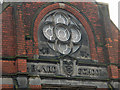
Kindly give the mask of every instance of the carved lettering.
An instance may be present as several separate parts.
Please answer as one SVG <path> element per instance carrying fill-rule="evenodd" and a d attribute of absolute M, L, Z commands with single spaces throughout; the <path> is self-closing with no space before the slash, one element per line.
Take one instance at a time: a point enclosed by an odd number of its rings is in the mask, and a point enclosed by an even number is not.
<path fill-rule="evenodd" d="M 78 65 L 80 66 L 76 65 L 76 67 L 74 61 L 70 60 L 63 60 L 63 63 L 62 61 L 60 66 L 60 64 L 46 63 L 31 63 L 31 62 L 27 64 L 27 70 L 29 74 L 34 75 L 32 74 L 39 75 L 54 75 L 52 76 L 58 75 L 62 75 L 66 77 L 72 77 L 70 76 L 75 77 L 73 76 L 83 77 L 98 78 L 107 78 L 108 76 L 107 70 L 106 67 L 100 67 L 90 66 L 86 66 L 80 65 L 82 66 Z"/>
<path fill-rule="evenodd" d="M 57 71 L 57 67 L 53 65 L 38 65 L 34 66 L 36 65 L 31 65 L 29 69 L 32 69 L 28 71 L 34 72 L 45 73 L 56 73 Z"/>
<path fill-rule="evenodd" d="M 48 73 L 55 73 L 56 71 L 56 67 L 54 66 L 47 66 L 49 65 L 46 66 L 44 65 L 42 66 L 43 72 Z"/>
<path fill-rule="evenodd" d="M 101 69 L 96 69 L 84 68 L 79 68 L 78 70 L 78 74 L 81 75 L 86 75 L 91 76 L 89 75 L 96 76 L 100 76 L 101 74 Z"/>

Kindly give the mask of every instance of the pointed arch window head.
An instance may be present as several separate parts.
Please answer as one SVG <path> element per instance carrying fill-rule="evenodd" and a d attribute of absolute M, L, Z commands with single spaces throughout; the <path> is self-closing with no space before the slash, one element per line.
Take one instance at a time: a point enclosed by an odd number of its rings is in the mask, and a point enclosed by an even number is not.
<path fill-rule="evenodd" d="M 66 11 L 61 9 L 56 9 L 58 10 L 54 10 L 50 12 L 45 16 L 44 17 L 41 21 L 40 24 L 38 39 L 39 41 L 39 45 L 44 42 L 45 43 L 46 41 L 46 43 L 54 52 L 65 55 L 71 54 L 71 55 L 78 51 L 82 46 L 82 44 L 84 48 L 85 43 L 82 41 L 86 40 L 86 45 L 88 45 L 88 41 L 87 36 L 85 37 L 86 32 L 85 32 L 84 28 L 80 22 L 75 16 L 70 13 Z M 39 48 L 41 48 L 40 45 Z"/>

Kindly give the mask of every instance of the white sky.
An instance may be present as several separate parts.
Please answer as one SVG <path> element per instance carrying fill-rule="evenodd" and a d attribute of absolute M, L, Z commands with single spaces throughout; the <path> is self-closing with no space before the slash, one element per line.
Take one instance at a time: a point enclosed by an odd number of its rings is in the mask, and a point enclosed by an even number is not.
<path fill-rule="evenodd" d="M 118 3 L 120 0 L 97 0 L 95 1 L 108 3 L 109 7 L 109 12 L 111 20 L 112 20 L 117 27 L 118 27 Z"/>

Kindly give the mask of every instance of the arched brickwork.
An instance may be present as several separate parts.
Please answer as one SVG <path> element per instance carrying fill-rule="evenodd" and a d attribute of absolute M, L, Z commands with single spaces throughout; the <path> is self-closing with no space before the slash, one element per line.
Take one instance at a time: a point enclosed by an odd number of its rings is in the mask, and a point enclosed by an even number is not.
<path fill-rule="evenodd" d="M 86 19 L 84 17 L 79 11 L 66 4 L 59 3 L 55 3 L 55 4 L 50 5 L 45 8 L 42 10 L 40 12 L 36 18 L 34 23 L 33 34 L 34 41 L 36 48 L 38 45 L 38 32 L 39 24 L 43 17 L 49 12 L 56 9 L 63 9 L 73 14 L 76 18 L 80 20 L 80 21 L 84 27 L 87 33 L 89 40 L 90 49 L 91 57 L 93 60 L 97 60 L 97 57 L 95 45 L 95 40 L 94 36 L 92 32 L 92 30 Z M 36 54 L 38 54 L 38 49 L 36 49 Z"/>

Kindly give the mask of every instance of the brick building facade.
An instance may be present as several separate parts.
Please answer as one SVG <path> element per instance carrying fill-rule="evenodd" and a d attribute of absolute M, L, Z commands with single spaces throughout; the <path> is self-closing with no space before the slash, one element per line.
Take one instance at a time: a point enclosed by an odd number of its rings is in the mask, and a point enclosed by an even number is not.
<path fill-rule="evenodd" d="M 7 3 L 3 3 L 2 18 L 2 50 L 1 54 L 2 58 L 1 63 L 2 61 L 2 86 L 3 90 L 7 88 L 11 89 L 16 88 L 25 88 L 38 89 L 47 90 L 48 88 L 52 88 L 49 90 L 57 90 L 58 87 L 61 90 L 99 90 L 99 88 L 105 89 L 110 88 L 113 90 L 114 88 L 118 88 L 120 76 L 120 59 L 118 53 L 118 36 L 119 30 L 115 26 L 110 19 L 107 5 L 102 3 L 90 2 L 60 2 L 62 3 L 54 2 L 22 2 L 16 3 L 18 2 L 9 3 L 5 2 Z M 54 33 L 53 37 L 48 35 L 52 33 L 51 27 L 54 27 Z M 50 33 L 48 29 L 43 30 L 49 26 L 50 30 Z M 73 37 L 74 35 L 78 35 L 75 40 Z M 59 35 L 57 37 L 57 33 L 63 35 L 63 37 Z M 58 40 L 54 39 L 53 39 L 55 35 Z M 59 31 L 64 29 L 67 31 Z M 75 34 L 71 32 L 77 32 Z M 80 32 L 81 34 L 76 34 Z M 67 37 L 69 39 L 67 42 Z"/>

